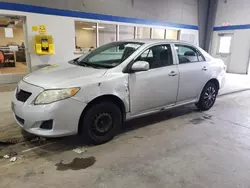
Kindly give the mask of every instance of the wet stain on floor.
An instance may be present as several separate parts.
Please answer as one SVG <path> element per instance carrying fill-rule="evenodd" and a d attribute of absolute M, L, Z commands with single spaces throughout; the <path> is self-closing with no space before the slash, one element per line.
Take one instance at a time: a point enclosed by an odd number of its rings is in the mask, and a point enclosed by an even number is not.
<path fill-rule="evenodd" d="M 202 123 L 205 119 L 201 118 L 196 118 L 189 121 L 191 122 L 189 123 L 196 124 L 194 125 Z"/>
<path fill-rule="evenodd" d="M 59 171 L 74 170 L 78 170 L 85 169 L 93 165 L 96 161 L 95 157 L 91 156 L 92 157 L 84 158 L 77 158 L 73 159 L 73 161 L 69 163 L 63 163 L 62 161 L 59 163 L 55 164 L 56 167 L 57 165 L 57 169 L 55 169 Z"/>
<path fill-rule="evenodd" d="M 212 116 L 210 115 L 206 115 L 202 117 L 205 119 L 209 119 L 208 120 L 212 119 Z"/>

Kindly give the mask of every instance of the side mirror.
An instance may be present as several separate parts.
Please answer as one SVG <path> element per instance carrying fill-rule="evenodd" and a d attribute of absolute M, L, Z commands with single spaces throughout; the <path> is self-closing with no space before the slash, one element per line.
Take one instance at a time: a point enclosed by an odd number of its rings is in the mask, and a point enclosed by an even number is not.
<path fill-rule="evenodd" d="M 132 65 L 131 69 L 133 72 L 144 71 L 150 70 L 149 69 L 149 63 L 145 61 L 137 61 Z"/>

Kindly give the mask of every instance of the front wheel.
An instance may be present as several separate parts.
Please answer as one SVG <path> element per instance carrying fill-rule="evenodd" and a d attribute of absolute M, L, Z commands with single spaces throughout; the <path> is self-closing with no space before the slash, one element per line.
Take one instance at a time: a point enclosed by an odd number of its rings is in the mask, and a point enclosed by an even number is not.
<path fill-rule="evenodd" d="M 80 134 L 84 137 L 83 138 L 94 144 L 101 144 L 106 142 L 112 139 L 116 134 L 122 122 L 122 116 L 121 111 L 118 106 L 111 102 L 100 102 L 102 103 L 95 104 L 87 110 L 82 119 L 81 122 Z"/>
<path fill-rule="evenodd" d="M 196 107 L 200 109 L 201 110 L 209 110 L 214 104 L 215 103 L 218 92 L 218 89 L 214 83 L 210 82 L 203 88 L 203 89 L 198 103 L 196 103 Z"/>

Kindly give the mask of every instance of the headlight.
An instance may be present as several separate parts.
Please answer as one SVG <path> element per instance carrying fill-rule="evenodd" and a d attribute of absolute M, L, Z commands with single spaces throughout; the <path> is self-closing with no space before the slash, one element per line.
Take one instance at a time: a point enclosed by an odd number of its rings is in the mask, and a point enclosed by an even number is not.
<path fill-rule="evenodd" d="M 73 96 L 81 89 L 79 88 L 69 88 L 67 89 L 60 89 L 46 90 L 40 93 L 35 100 L 35 102 L 34 102 L 36 105 L 41 104 L 48 104 L 57 101 L 72 97 Z"/>

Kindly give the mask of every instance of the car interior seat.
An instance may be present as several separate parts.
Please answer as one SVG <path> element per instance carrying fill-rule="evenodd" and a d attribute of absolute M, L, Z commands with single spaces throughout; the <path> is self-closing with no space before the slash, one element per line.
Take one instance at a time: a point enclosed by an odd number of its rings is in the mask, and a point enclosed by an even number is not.
<path fill-rule="evenodd" d="M 150 67 L 151 69 L 156 68 L 161 66 L 161 60 L 160 55 L 161 51 L 163 51 L 162 47 L 155 47 L 152 49 L 153 57 L 153 58 L 151 62 L 150 63 Z"/>
<path fill-rule="evenodd" d="M 162 50 L 164 51 L 160 52 L 160 58 L 162 66 L 168 66 L 173 64 L 172 59 L 172 53 L 170 49 L 166 49 L 168 50 Z"/>
<path fill-rule="evenodd" d="M 197 54 L 193 51 L 188 51 L 184 53 L 184 55 L 189 61 L 190 62 L 197 62 L 198 60 Z"/>

